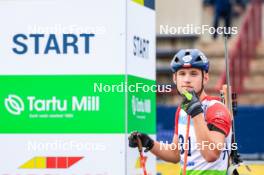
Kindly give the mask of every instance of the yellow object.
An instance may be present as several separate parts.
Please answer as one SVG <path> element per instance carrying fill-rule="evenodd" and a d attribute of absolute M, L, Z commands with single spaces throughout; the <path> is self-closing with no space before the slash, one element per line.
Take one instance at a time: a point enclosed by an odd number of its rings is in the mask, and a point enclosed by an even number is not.
<path fill-rule="evenodd" d="M 192 98 L 192 94 L 185 90 L 183 93 L 183 94 L 187 99 L 188 100 L 190 101 Z"/>
<path fill-rule="evenodd" d="M 34 157 L 28 161 L 19 167 L 19 168 L 28 169 L 33 169 L 37 168 L 42 169 L 46 168 L 46 157 Z"/>
<path fill-rule="evenodd" d="M 144 0 L 133 0 L 133 2 L 135 2 L 139 4 L 144 6 Z"/>
<path fill-rule="evenodd" d="M 136 168 L 141 168 L 140 159 L 140 158 L 139 156 L 136 162 L 135 167 Z"/>
<path fill-rule="evenodd" d="M 135 167 L 136 168 L 142 168 L 141 160 L 139 156 L 136 162 Z M 145 159 L 143 160 L 146 164 L 147 158 L 147 157 L 146 156 L 142 157 Z"/>
<path fill-rule="evenodd" d="M 168 163 L 163 161 L 159 162 L 157 162 L 157 167 L 156 165 L 157 171 L 157 173 L 160 173 L 160 175 L 180 175 L 180 168 L 179 164 Z M 240 174 L 241 175 L 263 175 L 264 169 L 264 162 L 260 163 L 256 163 L 252 162 L 251 164 L 250 162 L 246 164 L 250 166 L 251 172 L 250 172 L 246 169 L 245 165 L 241 165 L 238 169 L 238 171 Z"/>
<path fill-rule="evenodd" d="M 42 168 L 46 168 L 46 157 L 35 157 L 35 168 L 40 168 L 41 169 Z"/>
<path fill-rule="evenodd" d="M 28 169 L 33 169 L 35 166 L 35 161 L 33 157 L 32 159 L 31 159 L 19 167 L 19 168 Z"/>
<path fill-rule="evenodd" d="M 249 166 L 251 170 L 251 172 L 248 171 L 244 165 L 243 165 L 238 168 L 238 172 L 242 175 L 263 175 L 264 169 L 264 163 L 262 164 L 250 164 Z"/>
<path fill-rule="evenodd" d="M 179 164 L 168 163 L 164 162 L 160 162 L 160 164 L 158 161 L 157 166 L 157 173 L 160 173 L 162 175 L 180 175 L 180 168 Z"/>

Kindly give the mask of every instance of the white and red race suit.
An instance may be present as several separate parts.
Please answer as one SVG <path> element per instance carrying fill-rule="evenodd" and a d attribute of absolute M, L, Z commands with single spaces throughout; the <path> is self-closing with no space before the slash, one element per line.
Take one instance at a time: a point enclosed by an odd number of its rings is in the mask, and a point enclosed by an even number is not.
<path fill-rule="evenodd" d="M 178 107 L 175 117 L 175 133 L 178 137 L 178 140 L 180 148 L 180 163 L 181 169 L 183 168 L 184 152 L 183 146 L 184 147 L 183 143 L 186 143 L 187 138 L 189 143 L 188 146 L 188 152 L 186 174 L 189 175 L 226 175 L 228 164 L 228 158 L 230 154 L 231 150 L 231 141 L 232 131 L 230 114 L 228 110 L 220 100 L 218 97 L 214 97 L 206 96 L 201 102 L 202 104 L 204 120 L 206 121 L 209 130 L 218 131 L 225 135 L 225 149 L 221 153 L 220 157 L 216 161 L 212 162 L 207 162 L 201 154 L 199 149 L 202 149 L 204 147 L 198 147 L 196 140 L 196 137 L 192 119 L 191 119 L 189 131 L 189 137 L 185 138 L 187 127 L 186 129 L 187 121 L 187 114 L 182 108 Z M 198 146 L 209 146 L 212 148 L 217 145 L 213 144 L 211 145 L 208 141 L 203 143 Z"/>

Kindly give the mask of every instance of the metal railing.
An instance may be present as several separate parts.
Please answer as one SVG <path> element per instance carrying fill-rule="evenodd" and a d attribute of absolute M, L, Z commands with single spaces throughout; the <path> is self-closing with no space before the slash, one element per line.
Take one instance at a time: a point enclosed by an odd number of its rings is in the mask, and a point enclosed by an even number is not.
<path fill-rule="evenodd" d="M 244 85 L 244 81 L 245 77 L 249 75 L 250 67 L 250 60 L 256 56 L 256 49 L 257 45 L 261 39 L 262 25 L 261 21 L 262 16 L 261 12 L 262 6 L 261 0 L 252 0 L 247 10 L 244 18 L 242 24 L 241 29 L 238 35 L 238 38 L 233 46 L 229 51 L 230 71 L 231 82 L 233 91 L 240 93 L 245 91 Z M 217 90 L 221 89 L 222 85 L 226 83 L 226 74 L 224 70 L 215 88 Z"/>

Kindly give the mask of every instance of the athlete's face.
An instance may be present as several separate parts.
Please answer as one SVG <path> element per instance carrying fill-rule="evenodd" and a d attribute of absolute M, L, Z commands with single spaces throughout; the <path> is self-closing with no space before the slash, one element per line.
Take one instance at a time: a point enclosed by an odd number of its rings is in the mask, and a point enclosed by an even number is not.
<path fill-rule="evenodd" d="M 173 79 L 176 84 L 177 88 L 180 93 L 183 93 L 184 90 L 190 91 L 190 90 L 194 89 L 196 93 L 200 91 L 202 87 L 202 82 L 203 82 L 204 86 L 206 85 L 209 79 L 209 74 L 204 72 L 204 77 L 202 76 L 202 72 L 200 69 L 194 68 L 181 68 L 183 69 L 179 69 L 173 76 Z M 204 80 L 202 81 L 202 77 Z"/>

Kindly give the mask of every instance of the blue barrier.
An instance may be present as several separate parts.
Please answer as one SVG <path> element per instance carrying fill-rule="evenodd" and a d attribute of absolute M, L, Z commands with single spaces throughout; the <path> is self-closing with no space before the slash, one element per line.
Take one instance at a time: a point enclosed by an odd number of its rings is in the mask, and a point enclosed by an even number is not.
<path fill-rule="evenodd" d="M 264 135 L 263 137 L 264 129 L 264 106 L 238 106 L 237 116 L 235 117 L 235 121 L 236 137 L 238 145 L 239 152 L 243 154 L 253 154 L 251 153 L 264 154 Z M 165 141 L 171 142 L 173 135 L 174 129 L 174 125 L 175 121 L 174 121 L 176 106 L 169 106 L 159 105 L 157 108 L 157 140 L 160 141 L 167 142 Z"/>

